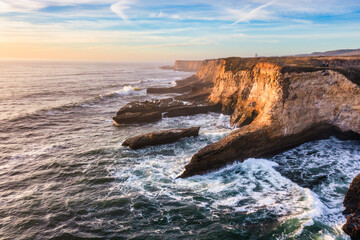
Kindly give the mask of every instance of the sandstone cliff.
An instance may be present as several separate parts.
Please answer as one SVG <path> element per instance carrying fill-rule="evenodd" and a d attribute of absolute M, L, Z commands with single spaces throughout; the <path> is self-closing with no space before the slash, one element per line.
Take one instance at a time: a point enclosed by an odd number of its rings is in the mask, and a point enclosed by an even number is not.
<path fill-rule="evenodd" d="M 202 63 L 202 61 L 191 61 L 181 60 L 177 60 L 175 61 L 174 70 L 177 71 L 183 71 L 196 72 L 200 67 Z"/>
<path fill-rule="evenodd" d="M 248 158 L 270 156 L 308 141 L 335 135 L 342 137 L 357 137 L 360 132 L 360 58 L 299 58 L 290 57 L 286 58 L 255 58 L 250 59 L 234 58 L 204 61 L 196 76 L 202 81 L 212 81 L 214 86 L 209 98 L 210 103 L 221 104 L 224 112 L 231 114 L 231 123 L 240 128 L 225 138 L 204 148 L 194 155 L 181 177 L 186 177 L 207 172 L 235 161 L 242 161 Z"/>
<path fill-rule="evenodd" d="M 354 178 L 346 194 L 345 198 L 343 202 L 345 209 L 342 213 L 347 216 L 347 222 L 343 225 L 342 229 L 354 240 L 360 239 L 360 174 Z"/>

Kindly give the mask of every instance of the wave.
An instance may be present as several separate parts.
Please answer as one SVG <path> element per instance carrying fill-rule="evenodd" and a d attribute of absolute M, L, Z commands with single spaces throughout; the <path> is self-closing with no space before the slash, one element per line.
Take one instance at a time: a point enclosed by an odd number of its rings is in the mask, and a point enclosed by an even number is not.
<path fill-rule="evenodd" d="M 126 193 L 139 192 L 151 200 L 170 202 L 180 202 L 206 209 L 213 217 L 218 218 L 225 214 L 246 214 L 251 222 L 257 223 L 259 216 L 272 216 L 279 220 L 276 229 L 290 228 L 294 229 L 278 239 L 301 238 L 308 235 L 314 228 L 327 229 L 322 232 L 312 235 L 324 239 L 334 239 L 342 235 L 341 226 L 345 220 L 341 213 L 343 196 L 353 177 L 360 168 L 359 162 L 360 152 L 350 145 L 359 143 L 350 141 L 345 143 L 334 138 L 306 144 L 277 156 L 270 161 L 263 159 L 249 159 L 242 163 L 235 163 L 217 171 L 201 176 L 196 176 L 186 179 L 175 179 L 181 172 L 191 157 L 192 153 L 207 141 L 216 141 L 210 137 L 214 132 L 204 129 L 197 139 L 188 139 L 178 143 L 139 151 L 139 157 L 133 156 L 129 164 L 129 158 L 125 162 L 130 165 L 126 168 L 119 168 L 114 171 L 115 178 L 126 179 L 120 183 L 116 183 L 117 187 L 126 190 Z M 311 175 L 321 175 L 327 171 L 328 178 L 312 189 L 292 178 L 288 175 L 300 175 L 295 172 L 299 169 L 303 173 L 304 181 L 313 181 L 306 176 L 307 171 L 314 171 Z"/>
<path fill-rule="evenodd" d="M 135 87 L 127 85 L 128 86 L 125 86 L 121 89 L 117 91 L 115 91 L 108 96 L 112 96 L 112 94 L 116 94 L 122 96 L 139 95 L 146 95 L 146 89 L 140 89 L 139 87 Z"/>
<path fill-rule="evenodd" d="M 141 89 L 135 86 L 131 86 L 127 85 L 120 89 L 106 94 L 102 94 L 89 98 L 83 100 L 77 101 L 72 102 L 56 106 L 50 106 L 35 110 L 31 112 L 24 113 L 8 119 L 2 119 L 1 122 L 5 121 L 6 122 L 16 122 L 31 119 L 36 119 L 43 116 L 44 114 L 48 115 L 52 115 L 63 114 L 64 112 L 69 113 L 73 110 L 77 108 L 86 108 L 91 107 L 94 105 L 99 104 L 103 101 L 110 100 L 110 99 L 122 97 L 123 98 L 134 96 L 146 96 L 146 89 Z"/>

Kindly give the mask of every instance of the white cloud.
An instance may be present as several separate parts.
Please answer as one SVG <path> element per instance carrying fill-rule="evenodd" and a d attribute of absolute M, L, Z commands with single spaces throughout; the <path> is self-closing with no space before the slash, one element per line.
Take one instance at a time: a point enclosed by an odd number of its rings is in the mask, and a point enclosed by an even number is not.
<path fill-rule="evenodd" d="M 173 19 L 187 19 L 185 18 L 189 19 L 189 17 L 182 17 L 181 14 L 169 14 L 162 11 L 161 11 L 157 14 L 158 13 L 154 13 L 150 14 L 150 17 L 152 18 L 156 18 Z"/>
<path fill-rule="evenodd" d="M 17 12 L 33 12 L 47 7 L 54 6 L 74 6 L 82 4 L 101 4 L 99 5 L 108 4 L 113 4 L 109 6 L 111 10 L 124 20 L 128 20 L 128 15 L 124 12 L 129 9 L 131 5 L 135 4 L 135 0 L 74 0 L 15 0 L 17 1 L 11 0 L 0 0 L 0 13 Z"/>
<path fill-rule="evenodd" d="M 0 3 L 0 12 L 4 13 L 9 12 L 29 12 L 43 8 L 47 6 L 46 4 L 40 2 L 29 0 L 20 0 L 16 1 L 6 0 L 1 0 Z"/>
<path fill-rule="evenodd" d="M 33 12 L 51 6 L 74 6 L 82 4 L 93 5 L 108 5 L 108 8 L 115 13 L 123 20 L 129 19 L 129 12 L 132 5 L 136 8 L 136 15 L 142 17 L 177 19 L 181 20 L 185 19 L 214 21 L 218 20 L 233 21 L 234 24 L 242 22 L 250 22 L 256 20 L 266 21 L 276 19 L 286 21 L 290 19 L 295 19 L 300 14 L 321 14 L 334 13 L 339 14 L 353 11 L 356 8 L 360 7 L 360 2 L 357 0 L 349 0 L 343 5 L 340 0 L 318 0 L 314 1 L 308 0 L 295 0 L 291 1 L 287 0 L 258 0 L 229 0 L 225 1 L 211 0 L 183 0 L 180 2 L 165 0 L 158 0 L 155 2 L 144 0 L 137 0 L 136 2 L 131 0 L 0 0 L 0 13 L 13 12 Z M 192 10 L 188 7 L 194 5 L 209 6 L 202 9 Z M 185 9 L 181 6 L 187 6 Z M 102 16 L 106 16 L 107 12 Z"/>
<path fill-rule="evenodd" d="M 39 10 L 47 7 L 54 6 L 75 6 L 81 4 L 111 4 L 117 1 L 115 0 L 0 0 L 0 13 L 13 12 L 30 12 Z"/>
<path fill-rule="evenodd" d="M 93 29 L 88 29 L 82 28 L 82 30 L 77 29 L 75 32 L 73 29 L 86 25 L 94 25 L 90 22 L 71 21 L 62 23 L 39 23 L 35 24 L 23 21 L 14 21 L 4 17 L 0 17 L 0 43 L 57 43 L 61 44 L 82 43 L 97 43 L 110 44 L 123 43 L 125 44 L 132 43 L 136 45 L 143 45 L 150 42 L 185 41 L 190 41 L 191 38 L 183 36 L 169 36 L 168 33 L 186 31 L 187 29 L 177 28 L 173 29 L 137 31 L 129 30 L 113 30 L 105 31 L 101 30 L 100 26 Z M 111 26 L 112 21 L 104 21 L 99 25 Z"/>
<path fill-rule="evenodd" d="M 234 21 L 233 25 L 240 23 L 248 23 L 252 21 L 273 21 L 273 20 L 285 22 L 291 21 L 306 24 L 313 23 L 309 19 L 313 16 L 328 14 L 337 14 L 335 15 L 350 13 L 356 9 L 360 8 L 360 2 L 349 0 L 344 4 L 339 0 L 319 0 L 315 1 L 307 0 L 296 0 L 292 1 L 286 0 L 241 0 L 236 2 L 232 2 L 232 6 L 227 4 L 222 7 L 229 16 Z M 216 7 L 221 9 L 221 5 L 215 3 L 211 3 Z"/>
<path fill-rule="evenodd" d="M 245 13 L 245 14 L 243 13 L 239 19 L 232 24 L 236 24 L 242 22 L 248 22 L 252 20 L 261 20 L 270 16 L 269 12 L 268 12 L 264 9 L 266 8 L 274 3 L 274 1 L 271 1 L 258 7 L 250 11 Z"/>
<path fill-rule="evenodd" d="M 128 17 L 124 11 L 130 8 L 130 5 L 134 4 L 136 2 L 129 0 L 122 0 L 112 5 L 111 6 L 111 10 L 115 13 L 121 18 L 124 20 L 127 20 L 128 18 Z"/>

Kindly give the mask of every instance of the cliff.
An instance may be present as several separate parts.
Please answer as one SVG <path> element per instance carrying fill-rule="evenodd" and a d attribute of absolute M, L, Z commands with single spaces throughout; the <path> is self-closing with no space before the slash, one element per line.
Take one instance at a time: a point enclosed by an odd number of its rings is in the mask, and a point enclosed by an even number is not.
<path fill-rule="evenodd" d="M 197 72 L 200 67 L 202 63 L 202 61 L 191 61 L 181 60 L 177 60 L 175 61 L 174 70 L 177 71 L 182 71 Z"/>
<path fill-rule="evenodd" d="M 343 212 L 344 215 L 347 216 L 347 222 L 343 225 L 342 229 L 343 229 L 345 233 L 352 237 L 350 238 L 353 239 L 360 239 L 360 174 L 354 178 L 346 194 L 345 198 L 343 202 L 345 209 Z"/>
<path fill-rule="evenodd" d="M 113 119 L 115 124 L 143 124 L 162 120 L 162 116 L 171 117 L 185 116 L 211 112 L 221 112 L 231 115 L 230 121 L 232 125 L 239 128 L 226 137 L 202 149 L 192 157 L 191 161 L 185 166 L 185 170 L 179 177 L 188 177 L 218 169 L 235 161 L 243 161 L 249 158 L 268 157 L 297 146 L 306 142 L 336 136 L 342 139 L 360 139 L 360 57 L 283 57 L 279 58 L 229 58 L 203 61 L 196 74 L 186 79 L 177 81 L 175 87 L 167 88 L 147 88 L 149 94 L 183 93 L 172 98 L 150 101 L 138 101 L 132 102 L 121 108 Z M 353 182 L 345 199 L 344 204 L 346 210 L 344 214 L 348 215 L 348 222 L 342 229 L 354 239 L 360 239 L 359 203 L 360 195 L 360 174 Z M 161 138 L 163 133 L 158 133 Z M 189 63 L 188 68 L 193 66 Z"/>
<path fill-rule="evenodd" d="M 268 157 L 311 140 L 326 138 L 333 135 L 345 138 L 351 138 L 358 137 L 360 132 L 360 57 L 346 58 L 339 57 L 335 58 L 322 57 L 316 58 L 305 58 L 285 57 L 283 58 L 232 58 L 204 61 L 196 76 L 202 81 L 212 81 L 214 86 L 208 100 L 213 104 L 221 104 L 223 111 L 231 115 L 231 124 L 240 128 L 223 139 L 200 150 L 191 160 L 180 177 L 187 177 L 217 169 L 235 161 L 243 161 L 248 158 L 257 157 Z"/>

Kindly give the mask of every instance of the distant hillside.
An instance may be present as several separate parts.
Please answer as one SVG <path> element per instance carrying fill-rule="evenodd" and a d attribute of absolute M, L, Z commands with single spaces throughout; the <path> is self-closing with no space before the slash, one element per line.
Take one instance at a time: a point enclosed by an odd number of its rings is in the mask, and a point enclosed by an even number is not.
<path fill-rule="evenodd" d="M 297 56 L 301 57 L 316 56 L 351 56 L 360 55 L 360 49 L 343 49 L 341 50 L 337 50 L 322 52 L 314 52 L 310 54 L 304 54 L 294 55 Z"/>

